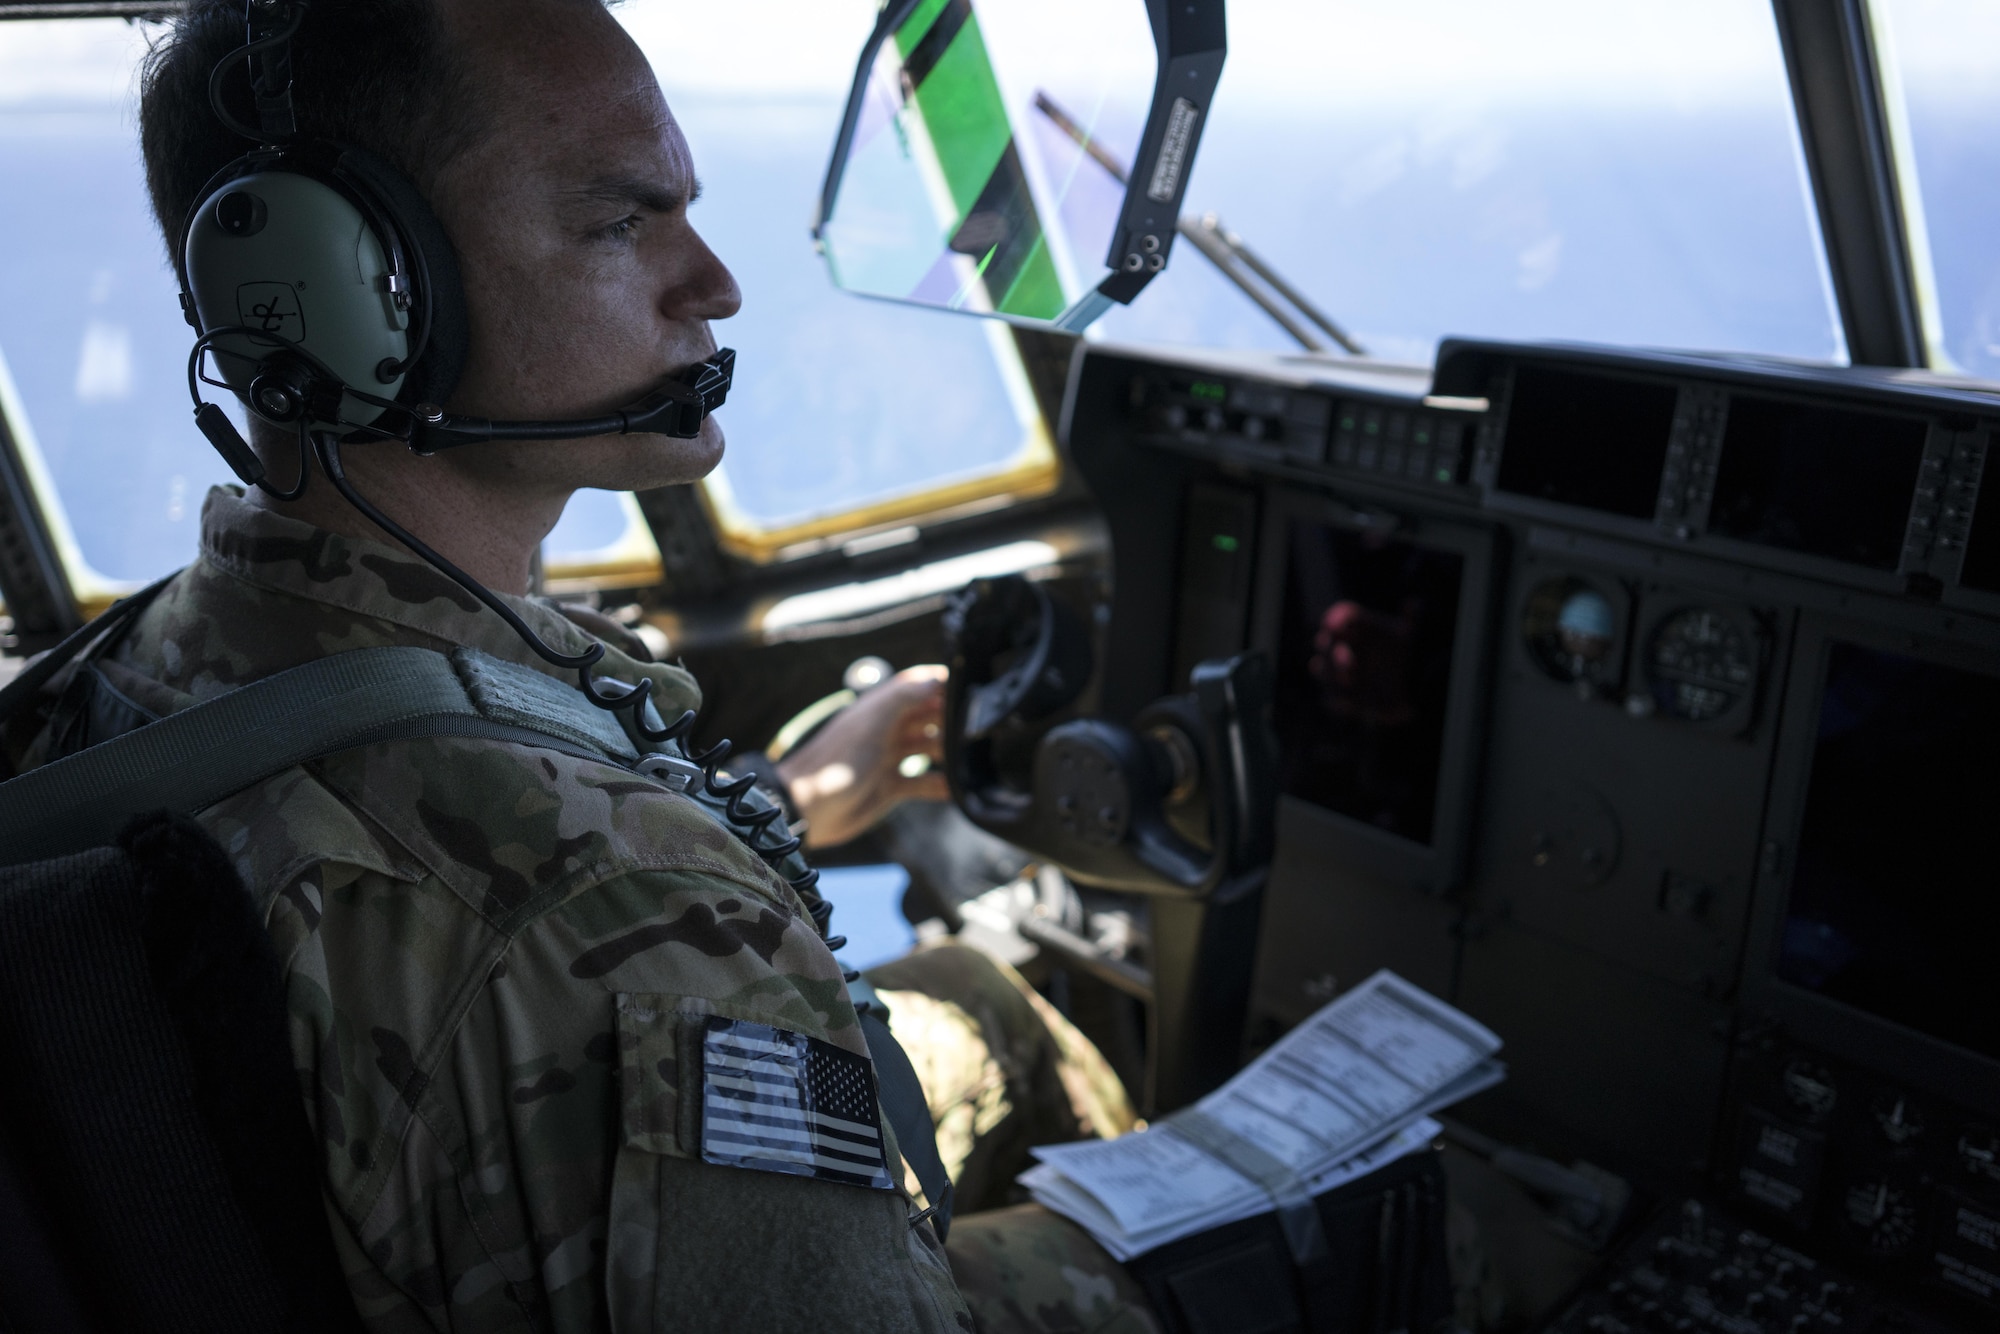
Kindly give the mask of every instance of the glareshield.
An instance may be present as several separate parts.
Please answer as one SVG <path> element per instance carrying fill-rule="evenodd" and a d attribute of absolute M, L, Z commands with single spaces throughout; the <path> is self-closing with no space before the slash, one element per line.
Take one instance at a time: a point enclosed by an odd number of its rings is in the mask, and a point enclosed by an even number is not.
<path fill-rule="evenodd" d="M 1107 278 L 1134 291 L 1165 265 L 1179 200 L 1221 56 L 1218 37 L 1208 69 L 1192 76 L 1189 98 L 1167 99 L 1166 116 L 1153 115 L 1174 61 L 1156 45 L 1154 27 L 1141 0 L 953 0 L 892 1 L 861 60 L 815 233 L 835 284 L 851 292 L 1034 324 L 1080 328 L 1126 294 L 1103 294 Z M 1149 198 L 1156 225 L 1130 237 L 1134 198 Z M 1127 186 L 1135 159 L 1147 164 L 1136 186 Z"/>

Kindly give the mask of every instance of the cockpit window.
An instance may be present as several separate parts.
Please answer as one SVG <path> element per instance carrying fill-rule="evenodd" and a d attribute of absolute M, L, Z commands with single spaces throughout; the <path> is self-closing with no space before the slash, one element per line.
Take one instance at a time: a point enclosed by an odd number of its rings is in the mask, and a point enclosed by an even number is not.
<path fill-rule="evenodd" d="M 147 207 L 136 139 L 135 78 L 149 29 L 109 19 L 0 22 L 0 274 L 0 395 L 31 473 L 39 473 L 44 501 L 75 590 L 87 604 L 176 568 L 194 555 L 200 506 L 209 486 L 230 474 L 193 426 L 184 378 L 191 333 L 180 314 L 175 283 Z"/>
<path fill-rule="evenodd" d="M 723 540 L 760 558 L 803 540 L 1055 485 L 1057 457 L 1011 335 L 951 316 L 862 301 L 832 289 L 806 233 L 852 64 L 874 16 L 862 3 L 790 5 L 783 20 L 748 6 L 709 12 L 664 0 L 635 0 L 618 11 L 647 49 L 695 150 L 706 193 L 694 220 L 740 279 L 745 311 L 718 332 L 743 354 L 736 389 L 722 419 L 730 441 L 727 461 L 705 490 Z M 113 19 L 0 22 L 0 245 L 0 403 L 36 478 L 76 593 L 90 606 L 184 564 L 195 555 L 200 506 L 209 486 L 233 479 L 192 424 L 184 374 L 191 334 L 180 314 L 171 270 L 147 209 L 136 139 L 136 72 L 156 27 Z M 646 582 L 659 553 L 631 496 L 580 492 L 545 545 L 545 568 L 553 579 Z"/>
<path fill-rule="evenodd" d="M 1423 362 L 1448 333 L 1759 351 L 1841 361 L 1845 355 L 1800 158 L 1782 58 L 1766 0 L 1689 0 L 1673 6 L 1604 5 L 1595 0 L 1271 0 L 1232 7 L 1229 58 L 1188 194 L 1190 219 L 1212 213 L 1376 357 Z M 653 58 L 707 187 L 694 220 L 742 282 L 745 308 L 723 331 L 743 357 L 724 421 L 730 452 L 704 493 L 724 542 L 755 559 L 960 505 L 1051 489 L 1059 464 L 1012 334 L 1000 325 L 855 298 L 831 287 L 806 233 L 852 68 L 876 12 L 871 0 L 804 0 L 776 6 L 698 6 L 678 0 L 631 0 L 616 11 Z M 143 198 L 133 111 L 136 68 L 153 28 L 107 19 L 0 23 L 0 351 L 0 400 L 40 478 L 72 579 L 88 602 L 189 559 L 203 493 L 228 475 L 190 423 L 181 382 L 188 336 Z M 1876 0 L 1895 92 L 1907 112 L 1906 186 L 1943 352 L 1965 370 L 2000 375 L 2000 257 L 1986 223 L 1999 203 L 1997 21 L 1986 0 Z M 1107 336 L 1288 349 L 1295 343 L 1189 244 L 1139 301 L 1098 326 Z M 582 492 L 548 542 L 551 574 L 640 576 L 658 557 L 631 497 Z"/>
<path fill-rule="evenodd" d="M 742 554 L 764 558 L 818 538 L 1004 495 L 1047 491 L 1057 481 L 1056 453 L 1011 333 L 1001 325 L 851 296 L 832 287 L 808 234 L 857 54 L 873 28 L 876 6 L 868 0 L 815 0 L 777 5 L 694 5 L 671 0 L 631 0 L 614 11 L 646 50 L 692 149 L 705 192 L 692 215 L 695 225 L 738 277 L 744 307 L 721 331 L 741 355 L 734 391 L 721 419 L 729 441 L 725 461 L 705 486 L 709 507 L 725 540 Z"/>
<path fill-rule="evenodd" d="M 1894 113 L 1900 110 L 1899 163 L 1905 208 L 1934 363 L 1990 378 L 2000 378 L 2000 211 L 2000 27 L 2000 8 L 1986 0 L 1874 0 L 1875 33 Z"/>
<path fill-rule="evenodd" d="M 1443 335 L 1570 339 L 1844 359 L 1769 0 L 1691 0 L 1669 5 L 1607 4 L 1592 0 L 1269 0 L 1230 6 L 1229 55 L 1187 193 L 1187 215 L 1211 212 L 1376 357 L 1427 363 Z M 1186 244 L 1138 303 L 1101 321 L 1106 336 L 1295 350 L 1298 345 Z"/>

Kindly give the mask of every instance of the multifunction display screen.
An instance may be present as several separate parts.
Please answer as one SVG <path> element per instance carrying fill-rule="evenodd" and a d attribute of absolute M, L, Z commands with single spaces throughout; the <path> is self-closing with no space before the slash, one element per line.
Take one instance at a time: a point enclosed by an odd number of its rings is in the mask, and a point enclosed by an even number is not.
<path fill-rule="evenodd" d="M 1923 420 L 1837 410 L 1765 399 L 1737 397 L 1731 400 L 1707 529 L 1712 533 L 1753 543 L 1894 571 L 1899 563 L 1924 450 L 1927 427 Z"/>
<path fill-rule="evenodd" d="M 1500 491 L 1641 519 L 1654 517 L 1677 401 L 1677 390 L 1671 386 L 1523 366 L 1515 371 L 1502 455 L 1496 482 Z"/>
<path fill-rule="evenodd" d="M 1291 524 L 1279 646 L 1275 709 L 1284 791 L 1330 811 L 1421 844 L 1432 844 L 1464 561 L 1459 554 L 1406 540 L 1297 519 Z"/>
<path fill-rule="evenodd" d="M 2000 1009 L 1993 983 L 1994 946 L 2000 938 L 2000 892 L 1994 880 L 2000 798 L 2000 678 L 1957 669 L 1890 652 L 1839 642 L 1830 645 L 1816 741 L 1780 951 L 1779 974 L 1784 981 L 1988 1056 L 2000 1058 Z"/>

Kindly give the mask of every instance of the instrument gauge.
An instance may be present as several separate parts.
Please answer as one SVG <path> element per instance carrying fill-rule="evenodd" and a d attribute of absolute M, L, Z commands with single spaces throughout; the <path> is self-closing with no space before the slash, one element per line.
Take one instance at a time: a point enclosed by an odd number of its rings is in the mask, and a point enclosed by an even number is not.
<path fill-rule="evenodd" d="M 1957 1141 L 1957 1155 L 1961 1168 L 1970 1175 L 1988 1182 L 2000 1183 L 2000 1133 L 1987 1126 L 1971 1125 L 1964 1128 Z"/>
<path fill-rule="evenodd" d="M 1747 702 L 1754 688 L 1757 665 L 1757 644 L 1753 634 L 1734 617 L 1710 608 L 1690 608 L 1674 613 L 1661 622 L 1651 637 L 1646 665 L 1656 706 L 1669 716 L 1696 723 L 1711 722 L 1733 712 Z"/>
<path fill-rule="evenodd" d="M 1810 1121 L 1821 1121 L 1831 1112 L 1837 1099 L 1837 1088 L 1832 1073 L 1825 1067 L 1801 1056 L 1787 1063 L 1782 1072 L 1780 1084 L 1785 1099 L 1799 1115 Z"/>
<path fill-rule="evenodd" d="M 1924 1133 L 1925 1121 L 1921 1110 L 1902 1093 L 1886 1092 L 1877 1096 L 1871 1105 L 1871 1113 L 1878 1131 L 1889 1144 L 1901 1148 L 1912 1144 Z"/>
<path fill-rule="evenodd" d="M 1571 577 L 1545 579 L 1531 591 L 1522 612 L 1521 634 L 1530 657 L 1546 675 L 1560 682 L 1576 685 L 1584 695 L 1611 693 L 1619 682 L 1623 617 L 1618 602 L 1583 580 Z"/>
<path fill-rule="evenodd" d="M 1844 1195 L 1842 1222 L 1852 1241 L 1865 1253 L 1875 1258 L 1888 1258 L 1906 1253 L 1916 1242 L 1919 1231 L 1919 1207 L 1912 1193 L 1888 1179 L 1876 1177 L 1857 1181 L 1848 1188 Z"/>

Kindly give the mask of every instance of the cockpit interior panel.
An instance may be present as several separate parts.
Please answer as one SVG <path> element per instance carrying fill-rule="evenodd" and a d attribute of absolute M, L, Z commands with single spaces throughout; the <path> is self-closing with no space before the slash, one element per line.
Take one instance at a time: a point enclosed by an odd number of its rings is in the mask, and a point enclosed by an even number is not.
<path fill-rule="evenodd" d="M 1281 798 L 1251 1003 L 1250 1042 L 1267 1040 L 1376 967 L 1391 966 L 1508 1035 L 1509 1080 L 1460 1110 L 1480 1131 L 1626 1170 L 1657 1192 L 1697 1191 L 1895 1286 L 2000 1314 L 2000 1281 L 1980 1247 L 2000 1232 L 2000 1013 L 1986 980 L 1997 918 L 1990 825 L 2000 794 L 2000 486 L 1980 487 L 1986 454 L 2000 436 L 2000 396 L 1950 382 L 1766 361 L 1544 345 L 1446 342 L 1434 378 L 1304 358 L 1181 355 L 1095 344 L 1079 351 L 1064 420 L 1067 446 L 1109 519 L 1116 588 L 1101 681 L 1109 713 L 1182 685 L 1192 662 L 1254 648 L 1272 655 Z"/>
<path fill-rule="evenodd" d="M 124 698 L 120 618 L 209 533 L 176 359 L 187 349 L 198 431 L 250 488 L 266 476 L 229 391 L 260 421 L 258 450 L 297 437 L 297 504 L 316 475 L 366 524 L 429 562 L 443 599 L 500 615 L 638 747 L 629 758 L 663 798 L 704 793 L 772 868 L 810 856 L 852 890 L 832 933 L 817 866 L 782 874 L 862 1014 L 893 994 L 914 1030 L 957 1005 L 870 978 L 955 941 L 1019 986 L 1000 989 L 1063 1058 L 1119 1088 L 1087 1117 L 1079 1082 L 1034 1066 L 1069 1118 L 1015 1133 L 1022 1163 L 955 1187 L 929 1142 L 975 1102 L 998 1125 L 983 1055 L 949 1113 L 912 1063 L 867 1046 L 915 1134 L 865 1119 L 847 1135 L 890 1182 L 889 1128 L 935 1172 L 909 1224 L 949 1237 L 954 1191 L 967 1216 L 1033 1199 L 1146 1284 L 1164 1334 L 1965 1334 L 2000 1329 L 2000 264 L 1993 263 L 1993 92 L 1943 115 L 1980 0 L 1233 6 L 1223 0 L 879 0 L 874 6 L 608 6 L 652 63 L 713 189 L 634 195 L 636 213 L 564 242 L 652 263 L 695 242 L 716 286 L 673 320 L 742 335 L 607 417 L 465 416 L 419 365 L 540 324 L 481 311 L 490 282 L 446 237 L 395 229 L 368 317 L 393 325 L 352 384 L 283 269 L 225 282 L 191 257 L 262 234 L 269 208 L 236 187 L 284 162 L 316 181 L 288 91 L 306 0 L 0 0 L 0 81 L 49 63 L 45 89 L 0 89 L 0 162 L 22 241 L 0 278 L 0 777 L 169 716 Z M 506 574 L 592 643 L 579 657 L 542 642 L 458 550 L 403 528 L 349 484 L 338 447 L 518 445 L 619 433 L 711 442 L 707 464 L 636 492 L 591 486 Z M 169 44 L 155 24 L 185 12 L 251 39 L 189 83 L 231 129 L 225 84 L 247 76 L 258 145 L 171 241 L 181 315 L 145 224 L 129 131 Z M 1383 1085 L 1342 1066 L 1376 1038 L 1335 1035 L 1297 1057 L 1320 1015 L 1369 996 L 1385 971 L 1461 1011 L 1487 1040 L 1435 1087 L 1384 1066 Z M 1079 1177 L 1067 1213 L 1052 1140 L 1172 1128 L 1108 1148 L 1159 1193 L 1122 1212 Z M 1322 1086 L 1307 1099 L 1254 1106 L 1255 1143 L 1202 1100 L 1267 1055 Z M 1395 1086 L 1405 1121 L 1329 1139 L 1301 1110 Z M 1248 1234 L 1266 1283 L 1215 1280 L 1206 1314 L 1164 1291 Z M 710 1086 L 682 1042 L 673 1154 L 693 1162 Z M 700 682 L 700 711 L 592 666 L 674 662 Z M 675 924 L 618 938 L 710 958 L 761 952 L 718 925 L 718 955 Z M 1203 1169 L 1228 1179 L 1213 1217 L 1163 1219 Z M 109 215 L 115 185 L 132 234 L 48 219 Z M 932 1034 L 958 1056 L 985 1016 Z M 1566 100 L 1531 87 L 1579 60 Z"/>

